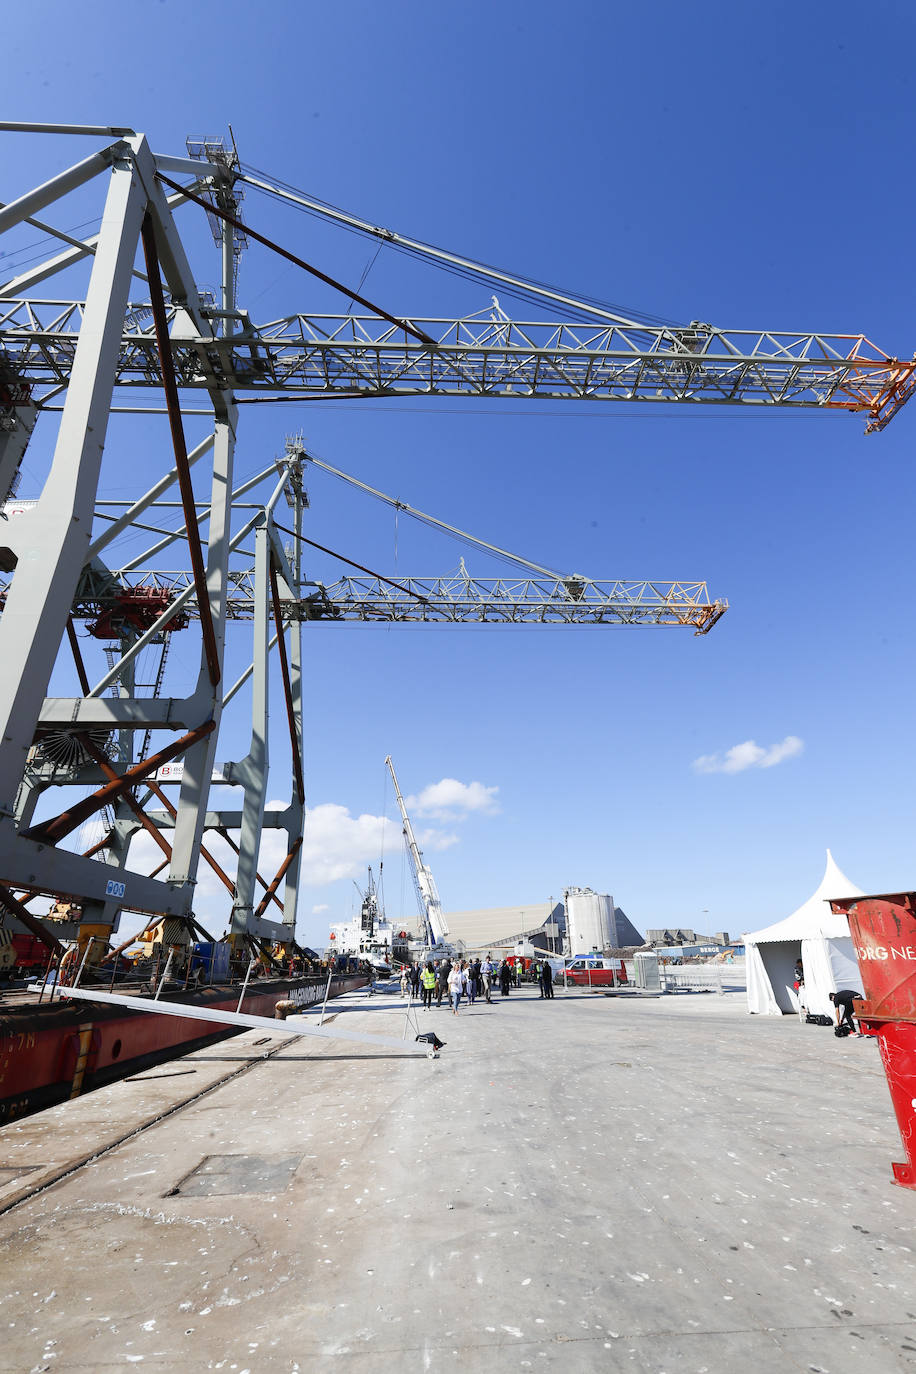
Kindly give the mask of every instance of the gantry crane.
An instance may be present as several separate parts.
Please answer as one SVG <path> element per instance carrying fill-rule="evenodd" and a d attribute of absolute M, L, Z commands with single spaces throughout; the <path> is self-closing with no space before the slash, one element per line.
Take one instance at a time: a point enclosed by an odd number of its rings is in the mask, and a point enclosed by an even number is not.
<path fill-rule="evenodd" d="M 867 413 L 869 430 L 881 429 L 912 393 L 915 367 L 876 350 L 863 335 L 725 331 L 703 324 L 659 327 L 470 263 L 349 218 L 351 226 L 458 268 L 561 317 L 515 321 L 496 303 L 458 319 L 401 317 L 341 287 L 363 314 L 298 314 L 259 324 L 236 302 L 238 256 L 244 242 L 259 242 L 333 288 L 341 284 L 241 220 L 244 187 L 299 196 L 241 166 L 236 150 L 215 139 L 189 143 L 187 156 L 156 155 L 145 135 L 121 127 L 0 124 L 0 133 L 45 132 L 102 139 L 102 148 L 0 206 L 0 240 L 9 262 L 23 233 L 37 231 L 63 245 L 0 285 L 0 504 L 14 493 L 36 421 L 46 433 L 52 457 L 39 495 L 2 524 L 0 569 L 9 576 L 0 629 L 0 903 L 25 922 L 24 896 L 46 892 L 79 904 L 84 922 L 113 927 L 122 908 L 184 920 L 190 917 L 205 828 L 240 829 L 237 877 L 222 876 L 232 893 L 232 929 L 288 940 L 294 920 L 304 805 L 300 633 L 304 619 L 422 619 L 633 623 L 635 618 L 707 628 L 721 611 L 699 584 L 601 584 L 574 577 L 491 584 L 468 578 L 383 583 L 376 577 L 302 586 L 300 538 L 288 552 L 273 515 L 281 496 L 301 507 L 301 460 L 287 458 L 268 500 L 238 524 L 251 485 L 235 476 L 240 404 L 289 396 L 476 396 L 587 401 L 650 400 L 845 409 Z M 294 770 L 293 798 L 280 823 L 287 833 L 287 852 L 269 884 L 257 874 L 258 842 L 265 819 L 268 657 L 276 643 L 286 701 Z M 141 696 L 132 677 L 137 657 L 185 617 L 194 616 L 201 643 L 195 683 L 182 695 Z M 146 489 L 112 517 L 98 502 L 106 471 L 134 479 L 138 468 L 120 432 L 109 434 L 110 415 L 167 416 L 171 456 L 142 466 Z M 175 216 L 179 207 L 202 206 L 223 259 L 218 300 L 201 291 Z M 224 768 L 215 764 L 221 710 L 251 678 L 253 734 L 247 758 Z M 144 529 L 176 485 L 185 524 L 152 547 L 153 566 L 111 560 L 122 539 Z M 165 881 L 123 871 L 132 834 L 170 827 Z M 106 673 L 90 684 L 73 627 L 91 607 L 95 625 L 113 631 L 116 647 Z M 226 622 L 235 615 L 252 616 L 254 641 L 251 665 L 228 690 L 223 680 Z M 93 854 L 72 854 L 59 842 L 105 805 L 114 807 L 113 836 Z M 99 232 L 82 238 L 48 222 L 76 193 L 83 222 L 91 189 L 105 191 Z M 33 818 L 41 790 L 62 780 L 95 786 L 93 795 L 46 821 Z M 154 557 L 178 536 L 188 545 L 188 571 L 160 573 Z M 212 781 L 244 787 L 241 812 L 210 811 Z M 152 820 L 143 807 L 168 774 L 179 796 Z M 62 646 L 74 653 L 78 692 L 59 676 L 51 683 Z M 132 740 L 164 737 L 170 742 L 138 759 Z M 207 417 L 209 432 L 190 449 L 184 431 Z M 264 918 L 283 881 L 283 923 Z M 63 286 L 58 299 L 30 294 L 53 279 Z M 206 501 L 195 500 L 201 475 L 210 487 Z M 56 734 L 59 748 L 42 754 L 42 741 Z M 117 758 L 104 745 L 116 734 Z M 256 905 L 255 883 L 268 889 Z"/>
<path fill-rule="evenodd" d="M 385 761 L 391 776 L 401 817 L 404 840 L 410 858 L 420 913 L 423 920 L 427 947 L 432 948 L 441 943 L 448 937 L 449 929 L 442 908 L 438 891 L 431 871 L 424 861 L 413 830 L 399 786 L 391 755 Z"/>

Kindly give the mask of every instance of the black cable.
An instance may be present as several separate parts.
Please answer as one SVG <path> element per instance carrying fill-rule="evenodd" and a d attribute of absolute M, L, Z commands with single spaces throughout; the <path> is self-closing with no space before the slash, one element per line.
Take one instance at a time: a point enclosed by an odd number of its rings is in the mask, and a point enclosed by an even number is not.
<path fill-rule="evenodd" d="M 602 310 L 631 317 L 635 322 L 657 327 L 676 327 L 679 322 L 643 311 L 635 311 L 625 306 L 605 301 L 581 292 L 576 292 L 582 301 Z M 437 261 L 434 265 L 455 275 L 493 288 L 497 284 L 472 268 Z M 308 193 L 248 164 L 241 164 L 241 170 L 271 183 L 280 190 L 304 196 Z M 452 251 L 417 240 L 423 247 L 417 248 L 382 237 L 382 241 L 400 252 L 425 262 L 430 262 L 421 249 L 428 248 L 437 251 Z M 499 286 L 514 298 L 533 304 L 543 305 L 543 300 L 508 282 Z M 530 287 L 566 294 L 565 290 L 519 273 L 520 279 Z M 362 237 L 379 238 L 378 234 L 354 225 L 337 226 Z M 350 212 L 309 194 L 308 198 L 332 212 L 345 214 Z M 292 208 L 321 219 L 320 211 L 311 209 L 307 206 L 294 204 Z M 484 271 L 499 272 L 503 269 L 481 262 L 476 265 Z M 585 321 L 601 325 L 594 318 L 582 312 L 577 312 Z M 271 195 L 264 187 L 256 186 L 252 188 Z"/>
<path fill-rule="evenodd" d="M 273 521 L 275 528 L 308 545 L 337 559 L 382 582 L 395 588 L 410 597 L 427 606 L 433 605 L 429 599 L 421 594 L 413 591 L 399 583 L 380 574 L 350 559 L 345 556 L 311 540 L 291 529 Z"/>
<path fill-rule="evenodd" d="M 437 347 L 435 340 L 407 320 L 392 315 L 348 288 L 313 265 L 277 244 L 242 221 L 172 180 L 161 172 L 157 172 L 157 177 L 161 182 L 203 208 L 210 214 L 215 216 L 247 236 L 256 240 L 274 252 L 365 307 L 416 338 L 421 342 L 433 348 Z"/>

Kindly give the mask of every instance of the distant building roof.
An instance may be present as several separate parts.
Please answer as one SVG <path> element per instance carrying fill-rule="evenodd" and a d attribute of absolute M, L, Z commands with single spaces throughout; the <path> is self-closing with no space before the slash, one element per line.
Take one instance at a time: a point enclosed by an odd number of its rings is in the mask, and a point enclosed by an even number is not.
<path fill-rule="evenodd" d="M 550 919 L 562 921 L 563 912 L 562 903 L 548 901 L 538 903 L 445 913 L 449 931 L 448 940 L 453 943 L 460 941 L 468 948 L 476 949 L 541 929 Z M 406 925 L 417 936 L 422 936 L 422 924 L 419 918 L 412 918 Z"/>

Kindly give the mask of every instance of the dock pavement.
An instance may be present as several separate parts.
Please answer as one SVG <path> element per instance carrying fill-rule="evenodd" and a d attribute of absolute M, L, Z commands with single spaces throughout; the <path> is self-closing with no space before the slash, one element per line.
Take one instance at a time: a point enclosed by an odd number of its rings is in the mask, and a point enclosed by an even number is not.
<path fill-rule="evenodd" d="M 916 1373 L 916 1194 L 893 1185 L 889 1165 L 901 1149 L 876 1045 L 786 1018 L 748 1017 L 743 994 L 681 994 L 652 998 L 559 990 L 551 1002 L 526 989 L 453 1015 L 443 1007 L 417 1017 L 447 1043 L 436 1061 L 340 1042 L 284 1039 L 269 1025 L 0 1129 L 0 1371 L 139 1371 L 148 1374 L 440 1371 L 631 1371 L 636 1374 Z M 339 999 L 324 1022 L 397 1036 L 405 1026 L 404 1003 L 395 990 Z"/>

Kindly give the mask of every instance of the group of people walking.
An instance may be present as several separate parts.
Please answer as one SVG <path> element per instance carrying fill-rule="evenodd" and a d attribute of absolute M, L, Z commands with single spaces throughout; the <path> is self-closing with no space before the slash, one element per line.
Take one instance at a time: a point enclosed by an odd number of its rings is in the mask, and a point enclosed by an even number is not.
<path fill-rule="evenodd" d="M 508 998 L 511 986 L 521 986 L 521 966 L 518 960 L 513 964 L 504 958 L 496 964 L 488 954 L 482 959 L 453 961 L 449 958 L 428 962 L 423 966 L 415 964 L 404 967 L 401 974 L 401 995 L 422 996 L 423 1007 L 432 1008 L 434 995 L 437 1008 L 442 1006 L 443 996 L 455 1015 L 459 1014 L 459 1008 L 463 997 L 470 1006 L 481 996 L 490 1004 L 493 987 L 498 985 L 501 996 Z M 553 998 L 553 969 L 545 957 L 531 967 L 537 979 L 541 998 Z"/>

